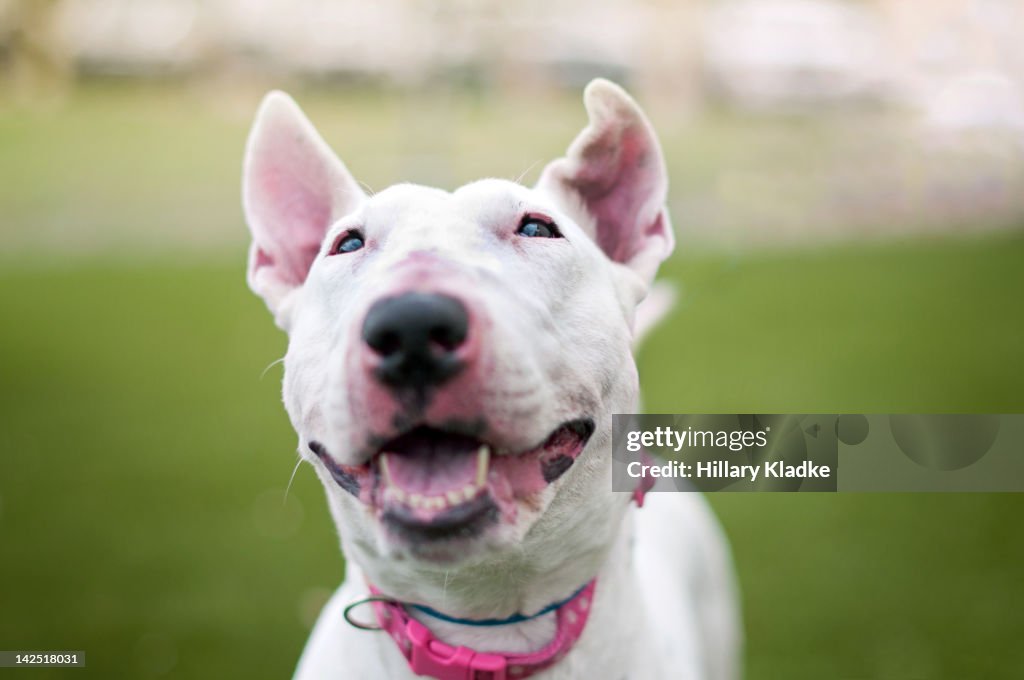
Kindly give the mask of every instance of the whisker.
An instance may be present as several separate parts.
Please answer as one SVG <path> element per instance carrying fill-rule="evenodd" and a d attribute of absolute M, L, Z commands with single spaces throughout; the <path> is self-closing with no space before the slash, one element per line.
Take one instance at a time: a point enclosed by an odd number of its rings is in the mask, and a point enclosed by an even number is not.
<path fill-rule="evenodd" d="M 375 195 L 375 190 L 369 185 L 365 181 L 358 180 L 358 184 L 362 186 L 371 197 Z"/>
<path fill-rule="evenodd" d="M 290 490 L 295 478 L 297 472 L 303 461 L 303 459 L 300 455 L 292 472 L 283 497 L 282 506 L 286 504 Z"/>
<path fill-rule="evenodd" d="M 276 365 L 283 362 L 285 360 L 285 356 L 280 358 L 273 361 L 269 364 L 265 368 L 260 375 L 260 380 L 262 380 L 270 369 Z"/>
<path fill-rule="evenodd" d="M 520 183 L 524 177 L 536 167 L 541 160 L 535 160 L 521 173 L 513 180 L 516 183 Z"/>

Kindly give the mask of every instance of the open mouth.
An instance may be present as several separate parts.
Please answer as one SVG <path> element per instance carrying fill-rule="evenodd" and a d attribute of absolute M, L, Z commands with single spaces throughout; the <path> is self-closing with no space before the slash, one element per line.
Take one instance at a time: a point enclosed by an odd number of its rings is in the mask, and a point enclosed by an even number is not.
<path fill-rule="evenodd" d="M 579 456 L 594 430 L 594 422 L 587 417 L 563 423 L 539 445 L 526 451 L 511 453 L 497 449 L 482 439 L 439 428 L 420 426 L 384 443 L 366 464 L 359 466 L 343 466 L 334 461 L 320 445 L 312 441 L 311 448 L 325 463 L 338 484 L 376 510 L 386 529 L 400 539 L 415 543 L 473 537 L 489 526 L 516 517 L 517 503 L 542 489 L 565 473 Z"/>

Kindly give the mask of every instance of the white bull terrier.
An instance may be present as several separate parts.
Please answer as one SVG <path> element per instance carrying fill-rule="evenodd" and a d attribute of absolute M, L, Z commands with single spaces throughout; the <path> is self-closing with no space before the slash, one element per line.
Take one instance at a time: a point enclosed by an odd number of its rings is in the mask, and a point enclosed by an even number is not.
<path fill-rule="evenodd" d="M 631 347 L 640 327 L 657 315 L 640 304 L 675 242 L 665 207 L 667 183 L 664 161 L 652 127 L 633 100 L 617 85 L 597 79 L 584 92 L 589 124 L 532 189 L 500 178 L 479 180 L 451 192 L 402 183 L 368 197 L 289 97 L 274 91 L 261 104 L 248 142 L 244 167 L 244 209 L 253 238 L 247 280 L 290 336 L 282 395 L 305 457 L 324 483 L 348 565 L 346 579 L 321 614 L 295 673 L 302 680 L 433 677 L 472 680 L 536 677 L 589 679 L 730 678 L 738 675 L 738 622 L 727 545 L 701 496 L 691 493 L 652 493 L 641 511 L 633 509 L 630 494 L 612 492 L 611 415 L 636 411 L 639 381 Z"/>

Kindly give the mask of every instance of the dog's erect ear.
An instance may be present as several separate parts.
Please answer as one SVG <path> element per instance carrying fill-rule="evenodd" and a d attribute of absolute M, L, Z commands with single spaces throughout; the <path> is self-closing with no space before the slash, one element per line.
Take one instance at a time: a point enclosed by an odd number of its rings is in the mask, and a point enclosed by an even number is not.
<path fill-rule="evenodd" d="M 265 97 L 258 111 L 248 139 L 243 172 L 243 203 L 246 219 L 253 237 L 249 258 L 247 281 L 251 288 L 264 299 L 281 326 L 287 327 L 288 296 L 303 283 L 322 243 L 326 231 L 334 221 L 355 209 L 366 196 L 340 160 L 326 144 L 293 100 L 283 92 L 273 91 Z"/>
<path fill-rule="evenodd" d="M 659 265 L 671 252 L 674 246 L 674 237 L 665 205 L 667 190 L 667 174 L 659 144 L 651 126 L 633 99 L 618 86 L 606 80 L 596 79 L 587 86 L 583 95 L 590 122 L 570 146 L 565 157 L 552 162 L 545 168 L 537 187 L 553 195 L 564 210 L 586 229 L 610 259 L 629 267 L 649 286 Z"/>

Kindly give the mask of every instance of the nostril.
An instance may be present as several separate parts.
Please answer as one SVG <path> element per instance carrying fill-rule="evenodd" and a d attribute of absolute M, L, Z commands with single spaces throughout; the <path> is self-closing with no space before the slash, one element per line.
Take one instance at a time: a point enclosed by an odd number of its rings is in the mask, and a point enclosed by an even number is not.
<path fill-rule="evenodd" d="M 368 345 L 377 353 L 385 357 L 393 355 L 401 349 L 402 343 L 400 336 L 397 332 L 384 330 L 371 337 L 366 339 Z"/>
<path fill-rule="evenodd" d="M 430 328 L 429 333 L 429 337 L 431 342 L 442 349 L 447 352 L 451 352 L 455 350 L 464 342 L 466 335 L 466 330 L 465 326 L 449 324 L 439 324 Z"/>

